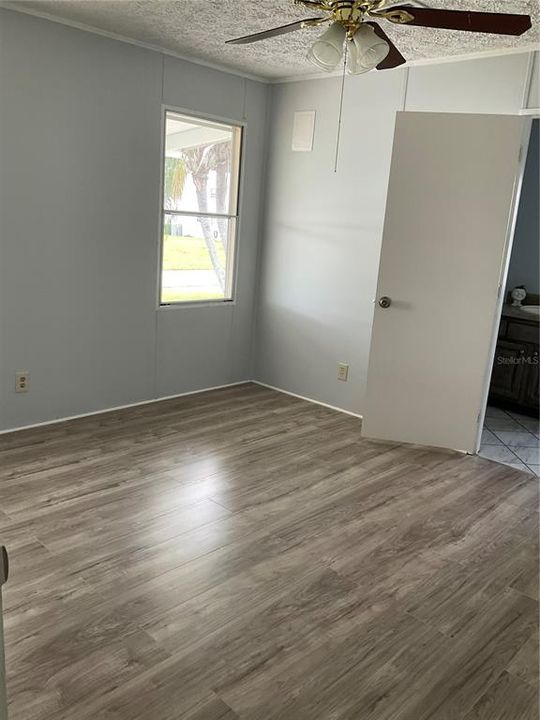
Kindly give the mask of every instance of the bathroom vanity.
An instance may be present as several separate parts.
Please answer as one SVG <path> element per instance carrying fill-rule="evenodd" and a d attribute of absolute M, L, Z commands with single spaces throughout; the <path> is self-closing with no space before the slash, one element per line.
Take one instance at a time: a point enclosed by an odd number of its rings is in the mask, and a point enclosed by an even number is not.
<path fill-rule="evenodd" d="M 509 305 L 504 305 L 501 318 L 489 392 L 489 404 L 537 417 L 539 413 L 539 351 L 540 317 L 537 306 L 524 306 L 520 308 Z"/>

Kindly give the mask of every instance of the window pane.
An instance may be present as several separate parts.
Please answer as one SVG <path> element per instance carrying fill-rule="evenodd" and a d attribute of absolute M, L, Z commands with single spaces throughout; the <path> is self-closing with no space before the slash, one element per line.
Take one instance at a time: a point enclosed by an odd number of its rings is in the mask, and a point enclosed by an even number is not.
<path fill-rule="evenodd" d="M 238 166 L 240 132 L 239 128 L 189 118 L 167 111 L 165 135 L 164 196 L 164 210 L 226 214 L 236 215 L 236 203 L 237 189 L 235 180 Z"/>
<path fill-rule="evenodd" d="M 163 234 L 162 281 L 161 303 L 185 302 L 217 299 L 224 300 L 232 298 L 232 265 L 235 219 L 198 217 L 186 215 L 164 215 Z"/>

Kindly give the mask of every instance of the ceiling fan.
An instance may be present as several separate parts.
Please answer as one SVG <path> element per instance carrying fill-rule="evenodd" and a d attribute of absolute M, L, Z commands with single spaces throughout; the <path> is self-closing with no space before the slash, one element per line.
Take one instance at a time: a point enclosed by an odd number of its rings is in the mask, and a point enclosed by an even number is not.
<path fill-rule="evenodd" d="M 532 27 L 529 15 L 436 9 L 411 5 L 390 5 L 388 0 L 294 0 L 295 4 L 326 13 L 322 16 L 301 20 L 279 27 L 227 41 L 230 44 L 242 44 L 255 42 L 305 28 L 330 24 L 329 28 L 317 39 L 308 52 L 308 59 L 325 71 L 333 71 L 345 54 L 347 69 L 351 74 L 359 74 L 374 69 L 382 70 L 396 67 L 406 62 L 406 60 L 378 23 L 365 19 L 386 20 L 396 24 L 497 34 L 520 35 Z"/>

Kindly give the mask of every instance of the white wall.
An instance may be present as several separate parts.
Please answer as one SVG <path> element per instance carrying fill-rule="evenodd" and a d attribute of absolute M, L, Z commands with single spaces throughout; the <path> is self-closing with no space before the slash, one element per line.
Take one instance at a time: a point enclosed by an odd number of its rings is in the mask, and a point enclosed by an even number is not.
<path fill-rule="evenodd" d="M 264 85 L 57 24 L 6 10 L 0 10 L 0 430 L 249 378 L 261 187 L 267 89 Z M 244 182 L 239 235 L 239 267 L 237 297 L 235 305 L 156 309 L 159 205 L 160 123 L 162 101 L 191 111 L 247 122 L 244 151 Z M 14 394 L 15 370 L 30 372 L 30 392 Z"/>
<path fill-rule="evenodd" d="M 339 173 L 333 174 L 340 78 L 281 84 L 273 89 L 271 121 L 270 162 L 267 182 L 268 202 L 266 216 L 257 328 L 256 378 L 271 385 L 362 414 L 373 312 L 395 113 L 399 109 L 440 112 L 518 113 L 526 96 L 529 54 L 516 54 L 471 61 L 399 69 L 346 79 Z M 294 111 L 313 109 L 317 112 L 314 146 L 312 153 L 292 153 L 290 140 Z M 341 361 L 350 362 L 350 379 L 347 384 L 336 380 L 336 364 Z M 395 359 L 399 363 L 399 347 Z"/>

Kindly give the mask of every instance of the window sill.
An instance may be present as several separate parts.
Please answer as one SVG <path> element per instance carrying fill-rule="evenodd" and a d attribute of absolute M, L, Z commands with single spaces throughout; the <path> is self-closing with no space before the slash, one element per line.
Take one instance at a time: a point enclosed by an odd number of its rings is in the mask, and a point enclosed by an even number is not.
<path fill-rule="evenodd" d="M 229 300 L 203 300 L 178 302 L 174 302 L 163 304 L 159 304 L 157 308 L 158 311 L 167 311 L 169 310 L 204 307 L 206 308 L 211 307 L 228 307 L 236 305 L 236 301 L 233 299 Z"/>

